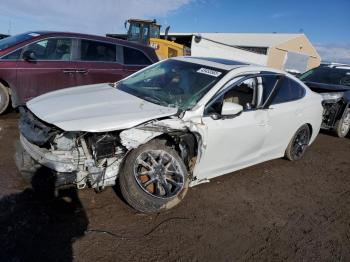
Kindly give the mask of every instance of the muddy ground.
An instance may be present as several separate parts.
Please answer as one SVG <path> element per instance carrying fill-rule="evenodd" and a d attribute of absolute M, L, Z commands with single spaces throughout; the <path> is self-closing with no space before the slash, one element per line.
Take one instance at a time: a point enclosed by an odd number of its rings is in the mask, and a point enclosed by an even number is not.
<path fill-rule="evenodd" d="M 50 188 L 51 180 L 44 171 L 33 181 L 34 189 L 24 181 L 16 170 L 13 158 L 14 150 L 13 145 L 18 136 L 16 124 L 17 113 L 11 113 L 0 117 L 0 261 L 187 261 L 350 261 L 350 138 L 340 139 L 324 133 L 320 134 L 303 159 L 297 162 L 290 162 L 283 159 L 275 160 L 242 170 L 213 180 L 209 183 L 191 189 L 182 204 L 170 211 L 156 215 L 146 215 L 137 213 L 123 202 L 117 189 L 110 188 L 98 194 L 91 190 L 63 189 L 56 198 Z"/>

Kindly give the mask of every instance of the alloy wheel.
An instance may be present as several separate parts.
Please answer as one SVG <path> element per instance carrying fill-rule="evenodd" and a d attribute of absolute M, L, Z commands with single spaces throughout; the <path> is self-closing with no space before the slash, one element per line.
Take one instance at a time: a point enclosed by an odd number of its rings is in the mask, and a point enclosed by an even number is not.
<path fill-rule="evenodd" d="M 308 129 L 309 128 L 305 127 L 298 132 L 294 139 L 292 149 L 293 158 L 296 159 L 300 159 L 304 153 L 307 146 L 308 146 L 310 138 L 310 134 Z"/>
<path fill-rule="evenodd" d="M 165 199 L 174 197 L 183 189 L 184 185 L 185 178 L 185 174 L 181 170 L 180 165 L 176 159 L 170 154 L 162 150 L 149 150 L 141 153 L 137 158 L 134 165 L 134 176 L 137 182 L 143 191 L 152 196 Z"/>

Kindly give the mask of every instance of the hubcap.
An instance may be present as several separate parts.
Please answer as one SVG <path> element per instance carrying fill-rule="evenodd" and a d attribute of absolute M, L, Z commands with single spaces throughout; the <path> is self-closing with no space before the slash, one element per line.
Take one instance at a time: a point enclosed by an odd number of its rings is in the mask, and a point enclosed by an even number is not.
<path fill-rule="evenodd" d="M 184 185 L 184 181 L 185 175 L 182 171 L 179 162 L 172 156 L 168 153 L 162 150 L 149 150 L 143 152 L 138 156 L 134 165 L 134 176 L 137 182 L 143 191 L 155 197 L 162 198 L 170 198 L 175 196 L 183 189 Z"/>
<path fill-rule="evenodd" d="M 295 159 L 299 159 L 303 154 L 309 142 L 309 133 L 306 127 L 305 129 L 300 130 L 296 136 L 294 140 L 292 153 Z"/>

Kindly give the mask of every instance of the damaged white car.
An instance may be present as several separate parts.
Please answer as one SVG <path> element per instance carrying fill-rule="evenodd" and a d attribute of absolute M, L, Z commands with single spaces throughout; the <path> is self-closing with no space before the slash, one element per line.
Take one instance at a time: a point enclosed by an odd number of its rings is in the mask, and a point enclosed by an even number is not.
<path fill-rule="evenodd" d="M 212 178 L 265 161 L 285 156 L 291 160 L 299 160 L 318 134 L 322 118 L 321 96 L 308 89 L 303 83 L 288 73 L 264 67 L 249 65 L 229 60 L 209 58 L 181 57 L 169 59 L 150 66 L 114 84 L 99 84 L 66 89 L 46 94 L 31 100 L 22 110 L 19 123 L 20 143 L 16 154 L 17 166 L 24 175 L 33 174 L 41 165 L 50 168 L 57 174 L 57 185 L 74 184 L 80 189 L 87 187 L 99 190 L 119 183 L 123 196 L 132 207 L 143 212 L 157 212 L 171 208 L 180 202 L 186 194 L 188 187 L 207 182 Z"/>

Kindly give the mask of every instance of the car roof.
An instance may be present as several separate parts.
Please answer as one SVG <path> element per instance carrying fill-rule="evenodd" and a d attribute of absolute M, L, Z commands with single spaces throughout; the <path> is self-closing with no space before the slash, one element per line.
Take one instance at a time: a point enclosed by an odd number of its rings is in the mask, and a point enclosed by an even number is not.
<path fill-rule="evenodd" d="M 206 66 L 213 67 L 229 71 L 237 68 L 252 65 L 250 64 L 239 61 L 226 59 L 219 58 L 205 57 L 201 57 L 185 56 L 183 57 L 174 57 L 170 59 L 181 61 L 194 63 L 199 64 Z"/>
<path fill-rule="evenodd" d="M 147 50 L 148 48 L 149 50 L 153 48 L 151 48 L 142 44 L 125 40 L 115 38 L 111 37 L 101 36 L 89 34 L 81 33 L 70 32 L 50 31 L 29 31 L 31 32 L 27 32 L 27 34 L 38 34 L 37 38 L 38 37 L 40 37 L 47 36 L 45 37 L 56 36 L 74 37 L 83 38 L 87 38 L 101 41 L 105 41 L 122 44 L 125 45 L 135 47 L 139 49 Z"/>

